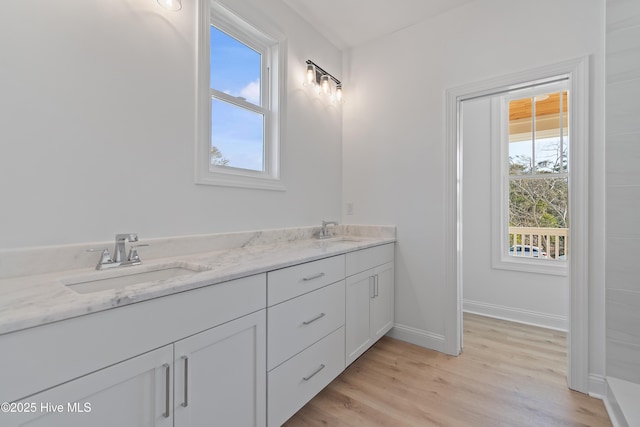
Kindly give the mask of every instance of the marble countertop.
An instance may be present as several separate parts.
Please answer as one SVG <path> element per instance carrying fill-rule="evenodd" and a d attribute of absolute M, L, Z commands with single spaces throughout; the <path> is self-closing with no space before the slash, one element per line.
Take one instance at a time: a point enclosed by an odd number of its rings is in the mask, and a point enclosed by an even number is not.
<path fill-rule="evenodd" d="M 188 265 L 203 270 L 194 274 L 132 285 L 118 290 L 111 289 L 83 294 L 76 292 L 63 284 L 78 277 L 114 274 L 112 270 L 96 271 L 93 267 L 0 279 L 0 334 L 4 334 L 155 298 L 248 276 L 387 243 L 395 242 L 395 228 L 392 235 L 385 233 L 374 236 L 346 236 L 323 240 L 304 238 L 247 244 L 243 246 L 171 257 L 149 259 L 139 266 L 124 267 L 117 271 L 142 271 Z"/>

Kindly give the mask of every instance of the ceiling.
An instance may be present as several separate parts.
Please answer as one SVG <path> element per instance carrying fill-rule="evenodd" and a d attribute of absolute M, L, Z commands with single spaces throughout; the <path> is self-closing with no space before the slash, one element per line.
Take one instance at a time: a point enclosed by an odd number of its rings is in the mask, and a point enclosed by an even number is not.
<path fill-rule="evenodd" d="M 552 138 L 560 136 L 561 129 L 564 136 L 568 136 L 568 102 L 567 91 L 564 90 L 562 104 L 562 118 L 560 114 L 560 92 L 543 95 L 535 96 L 535 139 Z M 533 138 L 532 131 L 532 97 L 528 97 L 509 101 L 509 142 L 529 141 Z"/>
<path fill-rule="evenodd" d="M 343 49 L 354 47 L 389 34 L 474 0 L 323 0 L 283 0 L 283 2 L 292 8 L 337 47 Z"/>
<path fill-rule="evenodd" d="M 557 92 L 535 97 L 536 105 L 535 104 L 536 117 L 560 113 L 560 92 Z M 522 119 L 530 119 L 532 114 L 532 98 L 530 97 L 510 101 L 509 106 L 509 120 L 512 121 Z M 563 112 L 566 113 L 568 104 L 568 92 L 563 90 Z"/>

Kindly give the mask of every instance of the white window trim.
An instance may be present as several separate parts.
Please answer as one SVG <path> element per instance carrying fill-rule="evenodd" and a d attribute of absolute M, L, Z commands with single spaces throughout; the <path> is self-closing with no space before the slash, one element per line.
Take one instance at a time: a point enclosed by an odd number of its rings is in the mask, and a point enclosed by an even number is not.
<path fill-rule="evenodd" d="M 195 184 L 199 184 L 254 189 L 285 191 L 286 189 L 281 180 L 280 154 L 283 144 L 283 136 L 286 94 L 284 90 L 286 78 L 286 38 L 261 17 L 249 10 L 241 11 L 243 15 L 215 0 L 200 0 L 199 5 L 197 53 L 196 100 Z M 262 91 L 261 95 L 263 104 L 268 106 L 269 111 L 265 115 L 265 171 L 256 171 L 226 166 L 210 166 L 211 134 L 211 100 L 212 92 L 210 87 L 209 28 L 212 24 L 227 33 L 244 41 L 250 41 L 249 46 L 268 56 L 263 62 Z"/>
<path fill-rule="evenodd" d="M 555 84 L 551 83 L 528 89 L 522 89 L 500 96 L 491 97 L 491 175 L 492 234 L 491 242 L 492 268 L 553 275 L 567 276 L 569 262 L 512 256 L 508 255 L 507 250 L 509 214 L 508 206 L 509 194 L 509 172 L 506 160 L 508 153 L 508 120 L 503 119 L 509 115 L 509 101 L 536 95 L 542 90 L 546 92 L 558 92 L 569 89 L 567 82 L 561 82 Z M 569 111 L 569 129 L 571 129 L 571 119 Z M 558 76 L 559 79 L 567 76 Z"/>

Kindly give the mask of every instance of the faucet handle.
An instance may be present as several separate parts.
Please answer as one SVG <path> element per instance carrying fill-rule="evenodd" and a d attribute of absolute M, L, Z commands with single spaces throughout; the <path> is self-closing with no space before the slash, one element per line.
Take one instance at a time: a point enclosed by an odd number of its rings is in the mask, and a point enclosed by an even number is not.
<path fill-rule="evenodd" d="M 101 257 L 96 267 L 96 269 L 100 270 L 105 265 L 114 263 L 109 252 L 108 248 L 91 248 L 86 250 L 88 251 L 86 252 L 102 252 Z"/>
<path fill-rule="evenodd" d="M 149 244 L 141 244 L 137 245 L 132 245 L 129 252 L 128 257 L 128 261 L 137 262 L 141 262 L 141 260 L 137 249 L 138 247 L 149 246 Z"/>

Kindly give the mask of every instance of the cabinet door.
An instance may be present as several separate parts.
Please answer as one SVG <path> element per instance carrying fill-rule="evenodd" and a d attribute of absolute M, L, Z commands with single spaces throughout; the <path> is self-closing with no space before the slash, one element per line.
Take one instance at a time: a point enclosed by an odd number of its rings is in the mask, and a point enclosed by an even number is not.
<path fill-rule="evenodd" d="M 368 270 L 361 273 L 351 276 L 346 279 L 346 320 L 345 324 L 346 328 L 346 366 L 350 364 L 373 344 L 371 333 L 371 317 L 370 302 L 374 297 L 374 283 L 373 270 Z"/>
<path fill-rule="evenodd" d="M 173 415 L 171 408 L 173 397 L 173 374 L 171 366 L 173 358 L 173 345 L 168 345 L 37 394 L 16 403 L 16 410 L 28 408 L 29 412 L 0 414 L 0 424 L 15 427 L 21 426 L 38 427 L 103 427 L 124 426 L 147 427 L 169 427 L 173 425 Z"/>
<path fill-rule="evenodd" d="M 234 427 L 264 426 L 266 422 L 266 318 L 265 309 L 200 333 L 175 343 L 175 427 L 219 426 Z"/>
<path fill-rule="evenodd" d="M 379 266 L 374 269 L 374 291 L 375 297 L 371 300 L 372 308 L 371 322 L 373 340 L 376 341 L 384 335 L 393 327 L 394 319 L 394 263 L 392 262 Z"/>

